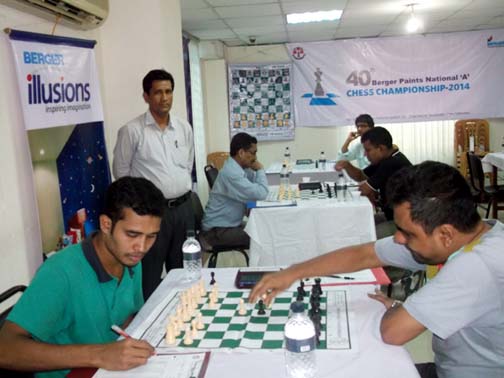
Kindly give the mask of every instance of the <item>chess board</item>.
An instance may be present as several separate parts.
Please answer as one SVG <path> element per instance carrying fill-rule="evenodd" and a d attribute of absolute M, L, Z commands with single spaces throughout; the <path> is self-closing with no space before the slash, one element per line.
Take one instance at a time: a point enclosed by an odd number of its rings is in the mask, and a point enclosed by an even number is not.
<path fill-rule="evenodd" d="M 244 131 L 259 138 L 259 140 L 271 139 L 285 139 L 293 138 L 294 126 L 292 121 L 291 88 L 291 64 L 241 65 L 229 65 L 229 100 L 231 135 Z"/>
<path fill-rule="evenodd" d="M 290 199 L 295 200 L 320 200 L 331 199 L 339 201 L 352 201 L 354 197 L 358 198 L 358 194 L 348 189 L 340 191 L 335 194 L 334 186 L 323 186 L 321 191 L 317 189 L 313 190 L 309 189 L 302 190 L 298 190 L 297 187 L 291 186 L 290 193 L 286 190 L 281 190 L 277 187 L 269 188 L 267 200 L 274 201 Z"/>
<path fill-rule="evenodd" d="M 239 299 L 247 300 L 248 291 L 219 291 L 216 309 L 209 309 L 208 297 L 204 297 L 198 306 L 198 311 L 202 312 L 204 329 L 199 330 L 191 345 L 184 345 L 184 331 L 177 337 L 175 346 L 165 344 L 165 327 L 167 317 L 174 314 L 180 292 L 174 293 L 159 310 L 153 322 L 144 331 L 140 338 L 146 340 L 157 348 L 171 348 L 175 347 L 204 349 L 225 348 L 270 349 L 279 349 L 283 347 L 284 339 L 284 326 L 288 318 L 290 303 L 296 300 L 297 292 L 284 292 L 277 296 L 271 306 L 265 309 L 266 315 L 258 315 L 258 305 L 248 305 L 247 314 L 242 316 L 238 314 Z M 320 303 L 321 315 L 321 331 L 319 349 L 351 349 L 351 344 L 348 321 L 347 295 L 345 290 L 323 293 Z M 334 314 L 328 320 L 327 313 L 328 307 Z M 305 299 L 305 307 L 309 307 L 309 295 Z"/>

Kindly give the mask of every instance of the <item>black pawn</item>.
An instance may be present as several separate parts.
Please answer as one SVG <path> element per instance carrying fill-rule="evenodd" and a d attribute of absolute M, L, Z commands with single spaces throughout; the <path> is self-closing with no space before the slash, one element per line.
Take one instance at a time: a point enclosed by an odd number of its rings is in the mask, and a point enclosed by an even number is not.
<path fill-rule="evenodd" d="M 305 285 L 303 280 L 300 281 L 300 286 L 302 290 L 303 296 L 305 296 L 307 294 L 304 288 Z"/>
<path fill-rule="evenodd" d="M 265 310 L 265 306 L 263 300 L 259 300 L 258 305 L 258 315 L 264 315 L 266 314 Z"/>
<path fill-rule="evenodd" d="M 216 273 L 212 272 L 210 273 L 211 277 L 210 285 L 214 285 L 216 282 L 214 276 L 215 278 L 215 274 Z"/>
<path fill-rule="evenodd" d="M 315 278 L 315 285 L 317 288 L 319 294 L 321 295 L 323 292 L 321 286 L 321 279 L 319 278 Z"/>

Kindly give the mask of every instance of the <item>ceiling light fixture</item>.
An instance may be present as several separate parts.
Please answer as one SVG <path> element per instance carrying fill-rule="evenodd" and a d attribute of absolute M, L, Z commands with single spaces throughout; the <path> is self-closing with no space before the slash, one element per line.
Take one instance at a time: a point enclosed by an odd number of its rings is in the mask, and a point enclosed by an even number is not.
<path fill-rule="evenodd" d="M 414 33 L 418 31 L 422 26 L 422 22 L 415 16 L 414 11 L 414 7 L 415 3 L 411 4 L 406 5 L 411 8 L 411 13 L 410 17 L 407 22 L 406 27 L 407 32 L 410 33 Z"/>
<path fill-rule="evenodd" d="M 330 21 L 339 20 L 342 14 L 342 10 L 332 10 L 330 11 L 309 12 L 301 13 L 297 13 L 287 14 L 287 23 L 289 24 L 304 23 L 313 22 Z"/>

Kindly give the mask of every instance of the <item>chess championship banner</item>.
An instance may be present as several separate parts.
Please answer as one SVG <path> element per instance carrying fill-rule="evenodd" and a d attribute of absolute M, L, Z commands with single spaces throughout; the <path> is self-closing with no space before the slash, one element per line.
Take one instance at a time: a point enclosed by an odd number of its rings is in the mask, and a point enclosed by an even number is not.
<path fill-rule="evenodd" d="M 411 122 L 467 118 L 491 118 L 504 116 L 502 101 L 504 94 L 504 29 L 485 31 L 435 34 L 435 35 L 346 40 L 308 43 L 293 43 L 287 45 L 289 54 L 293 62 L 293 84 L 294 114 L 297 126 L 336 126 L 353 124 L 355 117 L 363 113 L 371 114 L 377 123 Z"/>
<path fill-rule="evenodd" d="M 94 52 L 95 41 L 50 36 L 41 34 L 12 30 L 9 34 L 16 67 L 21 101 L 26 129 L 30 130 L 90 122 L 103 121 L 103 112 Z"/>
<path fill-rule="evenodd" d="M 237 64 L 228 66 L 229 109 L 230 115 L 230 131 L 231 137 L 240 132 L 245 132 L 256 137 L 259 141 L 274 140 L 294 140 L 295 132 L 292 114 L 292 93 L 291 89 L 292 65 L 288 64 L 272 64 L 250 65 Z"/>

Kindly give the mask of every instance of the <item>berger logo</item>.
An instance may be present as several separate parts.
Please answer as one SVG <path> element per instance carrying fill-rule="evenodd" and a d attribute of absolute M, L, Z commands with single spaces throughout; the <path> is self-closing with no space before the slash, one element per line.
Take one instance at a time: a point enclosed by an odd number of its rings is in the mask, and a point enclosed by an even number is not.
<path fill-rule="evenodd" d="M 339 96 L 333 93 L 326 93 L 322 85 L 322 78 L 323 72 L 317 66 L 317 70 L 314 73 L 316 79 L 315 80 L 316 84 L 315 85 L 314 93 L 305 93 L 301 98 L 311 98 L 309 105 L 312 106 L 334 106 L 338 104 L 332 99 Z"/>
<path fill-rule="evenodd" d="M 294 59 L 299 60 L 303 59 L 305 57 L 305 53 L 303 48 L 301 47 L 295 47 L 292 51 L 292 55 Z"/>
<path fill-rule="evenodd" d="M 30 105 L 39 104 L 55 104 L 81 102 L 88 102 L 91 97 L 89 83 L 65 83 L 63 75 L 60 79 L 61 82 L 51 83 L 42 83 L 40 75 L 27 74 L 28 88 L 28 102 Z"/>

